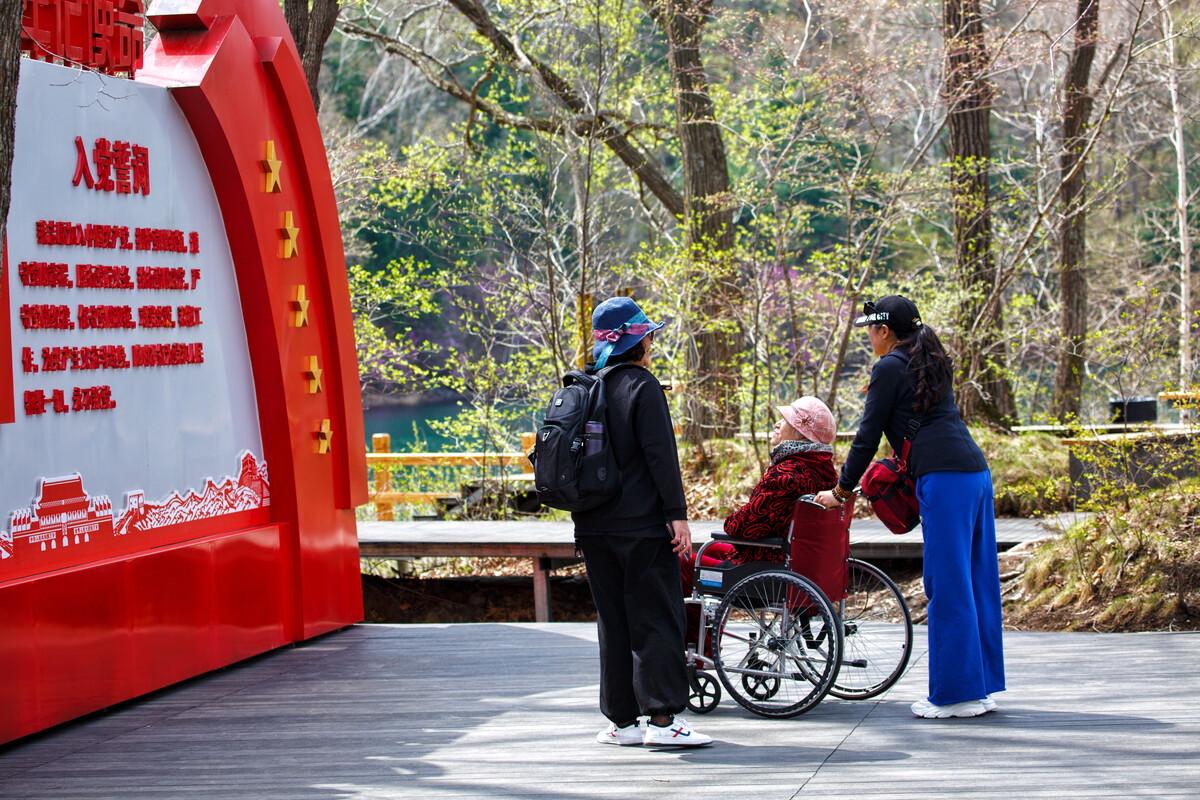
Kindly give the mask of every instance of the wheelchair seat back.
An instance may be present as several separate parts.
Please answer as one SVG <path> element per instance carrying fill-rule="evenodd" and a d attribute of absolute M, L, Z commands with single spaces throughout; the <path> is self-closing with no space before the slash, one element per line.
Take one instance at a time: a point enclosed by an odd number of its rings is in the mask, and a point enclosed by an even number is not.
<path fill-rule="evenodd" d="M 812 581 L 821 589 L 833 604 L 845 598 L 847 585 L 847 572 L 846 561 L 849 557 L 849 526 L 853 513 L 854 497 L 840 506 L 828 510 L 804 500 L 797 501 L 794 507 L 789 534 L 790 542 L 788 568 Z"/>

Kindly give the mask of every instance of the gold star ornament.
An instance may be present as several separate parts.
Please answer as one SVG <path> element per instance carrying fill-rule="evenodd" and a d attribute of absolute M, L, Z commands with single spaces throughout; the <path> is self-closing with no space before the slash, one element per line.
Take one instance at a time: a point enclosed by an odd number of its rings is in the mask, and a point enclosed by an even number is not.
<path fill-rule="evenodd" d="M 294 225 L 293 212 L 289 211 L 282 213 L 280 231 L 281 236 L 280 249 L 280 257 L 286 259 L 295 257 L 298 253 L 298 240 L 299 228 Z"/>
<path fill-rule="evenodd" d="M 263 158 L 259 161 L 264 172 L 263 181 L 263 193 L 281 193 L 281 183 L 280 170 L 282 162 L 276 158 L 274 140 L 268 140 L 263 143 Z"/>
<path fill-rule="evenodd" d="M 309 356 L 306 360 L 306 368 L 304 375 L 308 382 L 307 392 L 310 394 L 315 394 L 322 391 L 322 375 L 323 371 L 318 365 L 318 356 Z"/>
<path fill-rule="evenodd" d="M 316 432 L 317 446 L 317 454 L 328 454 L 331 446 L 332 433 L 330 420 L 326 418 L 320 421 Z"/>
<path fill-rule="evenodd" d="M 305 327 L 309 325 L 308 316 L 308 311 L 310 303 L 306 296 L 306 289 L 305 285 L 293 286 L 293 297 L 291 301 L 291 325 L 298 328 Z"/>

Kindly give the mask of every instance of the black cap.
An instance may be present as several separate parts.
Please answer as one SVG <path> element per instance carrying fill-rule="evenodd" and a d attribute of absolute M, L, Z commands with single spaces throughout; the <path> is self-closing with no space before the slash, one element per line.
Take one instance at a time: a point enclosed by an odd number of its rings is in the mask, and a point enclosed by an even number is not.
<path fill-rule="evenodd" d="M 854 326 L 859 327 L 875 324 L 886 325 L 898 336 L 902 336 L 923 325 L 917 308 L 913 302 L 899 295 L 890 295 L 873 302 L 866 302 L 863 307 L 863 315 L 855 319 Z"/>

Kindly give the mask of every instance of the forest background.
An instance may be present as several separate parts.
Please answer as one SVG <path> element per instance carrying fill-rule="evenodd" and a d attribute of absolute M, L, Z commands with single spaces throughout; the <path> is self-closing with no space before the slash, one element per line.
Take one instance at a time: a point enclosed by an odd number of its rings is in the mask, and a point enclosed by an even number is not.
<path fill-rule="evenodd" d="M 548 393 L 588 349 L 592 300 L 632 292 L 652 318 L 673 321 L 656 340 L 655 370 L 672 388 L 673 414 L 682 427 L 690 508 L 709 519 L 736 507 L 765 464 L 760 436 L 774 421 L 772 406 L 804 393 L 825 398 L 845 431 L 855 428 L 873 356 L 850 324 L 864 301 L 897 292 L 913 298 L 955 358 L 957 402 L 984 446 L 996 480 L 998 511 L 1022 513 L 1086 507 L 1096 515 L 1033 552 L 1005 555 L 1005 624 L 1050 628 L 1155 629 L 1200 626 L 1200 490 L 1196 480 L 1172 481 L 1200 461 L 1196 437 L 1149 444 L 1156 489 L 1130 477 L 1130 448 L 1083 448 L 1093 474 L 1090 499 L 1081 505 L 1066 474 L 1066 447 L 1051 437 L 1008 435 L 1016 424 L 1109 422 L 1114 400 L 1193 391 L 1196 326 L 1191 204 L 1200 184 L 1197 148 L 1197 9 L 1194 0 L 792 0 L 372 0 L 339 8 L 336 0 L 285 0 L 283 7 L 304 54 L 336 181 L 352 284 L 365 398 L 443 388 L 468 398 L 469 409 L 442 427 L 464 448 L 512 450 L 521 430 L 533 430 Z"/>
<path fill-rule="evenodd" d="M 631 291 L 653 319 L 673 320 L 656 342 L 656 372 L 675 388 L 676 417 L 691 445 L 770 427 L 770 406 L 801 393 L 827 400 L 845 429 L 856 421 L 872 356 L 850 323 L 865 300 L 897 291 L 913 298 L 956 357 L 956 396 L 968 420 L 1002 426 L 1066 420 L 1107 421 L 1110 400 L 1189 388 L 1196 378 L 1191 345 L 1196 332 L 1190 204 L 1200 180 L 1196 162 L 1196 17 L 1193 2 L 1080 0 L 790 3 L 698 0 L 516 0 L 387 0 L 351 5 L 293 0 L 284 4 L 310 70 L 339 198 L 357 320 L 363 387 L 368 399 L 440 388 L 461 393 L 472 403 L 456 432 L 478 448 L 515 449 L 513 415 L 530 419 L 588 341 L 591 300 Z"/>

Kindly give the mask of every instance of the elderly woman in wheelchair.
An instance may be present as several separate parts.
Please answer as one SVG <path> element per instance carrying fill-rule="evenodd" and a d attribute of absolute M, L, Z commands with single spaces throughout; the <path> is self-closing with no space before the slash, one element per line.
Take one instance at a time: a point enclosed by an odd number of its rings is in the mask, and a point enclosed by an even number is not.
<path fill-rule="evenodd" d="M 832 458 L 836 429 L 832 413 L 819 398 L 804 396 L 787 406 L 777 407 L 781 415 L 770 435 L 770 464 L 753 490 L 747 503 L 728 517 L 723 525 L 725 534 L 741 540 L 785 537 L 798 498 L 836 485 L 837 475 Z M 719 542 L 706 548 L 701 566 L 713 566 L 725 561 L 740 564 L 762 561 L 785 562 L 781 549 Z M 695 572 L 693 559 L 685 555 L 680 560 L 685 595 L 690 595 Z M 693 620 L 689 613 L 689 630 Z"/>
<path fill-rule="evenodd" d="M 848 699 L 871 697 L 889 688 L 901 676 L 911 649 L 911 621 L 901 593 L 890 578 L 871 565 L 850 558 L 848 533 L 852 502 L 828 511 L 810 500 L 815 493 L 835 485 L 837 478 L 831 455 L 836 426 L 828 407 L 816 397 L 804 397 L 778 409 L 782 417 L 771 433 L 771 462 L 746 504 L 728 517 L 721 531 L 692 558 L 681 556 L 681 573 L 688 616 L 689 708 L 703 714 L 719 704 L 722 683 L 739 704 L 762 717 L 791 717 L 809 710 L 828 693 Z"/>

